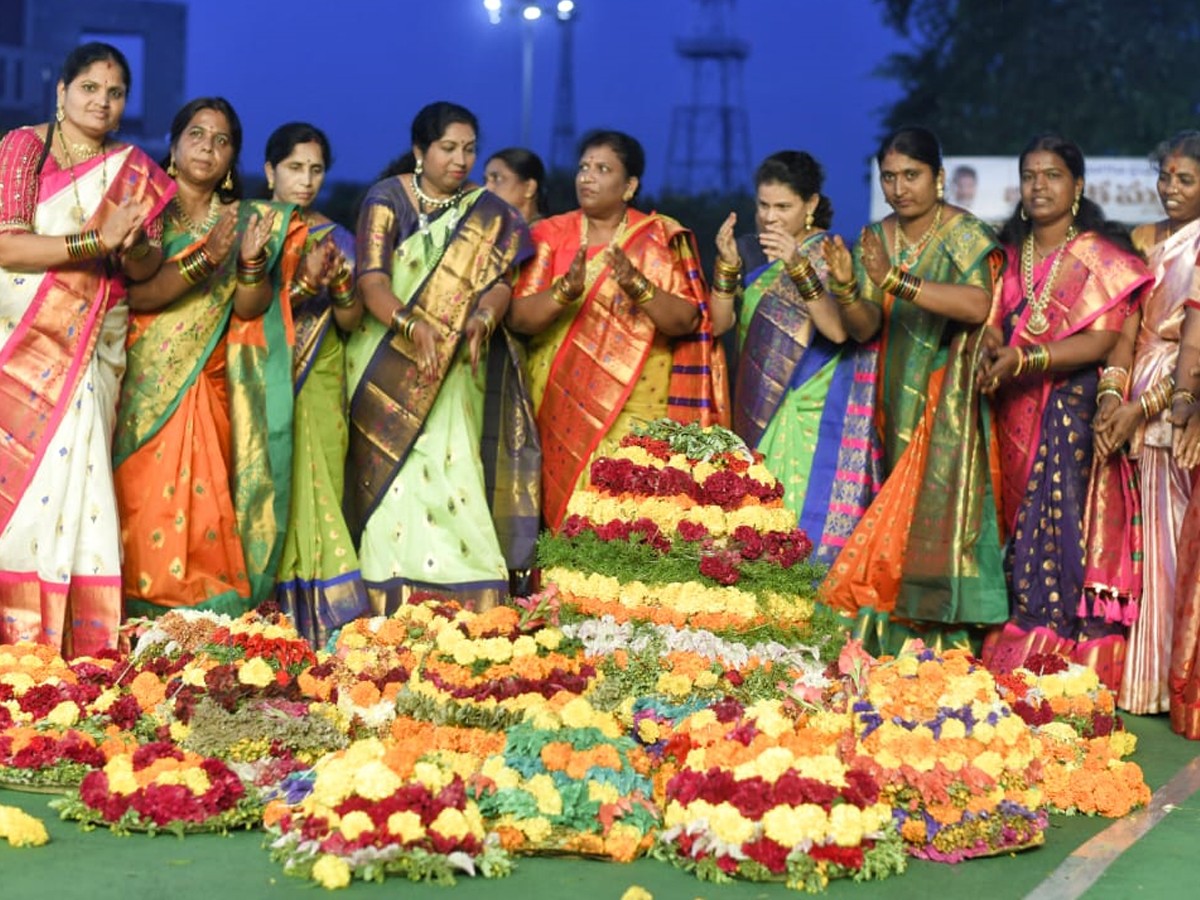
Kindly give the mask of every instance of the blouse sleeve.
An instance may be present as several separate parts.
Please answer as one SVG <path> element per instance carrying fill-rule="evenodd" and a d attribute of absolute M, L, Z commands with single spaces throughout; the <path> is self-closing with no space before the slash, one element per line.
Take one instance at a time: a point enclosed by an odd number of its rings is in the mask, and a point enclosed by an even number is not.
<path fill-rule="evenodd" d="M 0 232 L 33 231 L 38 193 L 37 167 L 44 145 L 32 128 L 20 128 L 10 131 L 0 142 Z"/>
<path fill-rule="evenodd" d="M 356 235 L 356 250 L 355 254 L 358 277 L 371 272 L 390 273 L 392 257 L 398 241 L 398 226 L 395 211 L 387 199 L 372 189 L 364 202 L 357 222 Z"/>

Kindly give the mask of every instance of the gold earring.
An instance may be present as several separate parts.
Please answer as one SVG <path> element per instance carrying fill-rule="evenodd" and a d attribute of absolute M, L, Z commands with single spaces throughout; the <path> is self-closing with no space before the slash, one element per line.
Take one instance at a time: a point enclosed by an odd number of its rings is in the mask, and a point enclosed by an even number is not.
<path fill-rule="evenodd" d="M 169 164 L 166 171 L 169 177 L 176 178 L 178 174 L 178 171 L 176 167 L 174 156 L 172 155 L 169 160 Z"/>
<path fill-rule="evenodd" d="M 423 159 L 417 159 L 414 170 L 414 174 L 419 177 L 423 174 Z"/>
<path fill-rule="evenodd" d="M 55 117 L 56 123 L 62 123 L 65 118 L 65 112 L 63 103 L 60 100 L 57 105 Z"/>
<path fill-rule="evenodd" d="M 222 183 L 222 189 L 226 191 L 230 191 L 234 189 L 234 184 L 232 174 L 232 169 L 227 171 L 224 181 Z"/>
<path fill-rule="evenodd" d="M 623 194 L 623 202 L 628 203 L 632 199 L 633 193 L 632 191 L 628 191 Z"/>
<path fill-rule="evenodd" d="M 1076 195 L 1073 203 L 1071 209 L 1073 217 L 1077 216 L 1079 212 L 1080 204 L 1080 195 Z"/>
<path fill-rule="evenodd" d="M 1026 208 L 1025 208 L 1022 203 L 1019 207 L 1019 216 L 1022 221 L 1028 221 L 1028 216 Z"/>
<path fill-rule="evenodd" d="M 814 214 L 813 210 L 809 209 L 806 213 L 805 220 L 805 230 L 807 231 L 813 229 L 814 218 Z"/>
<path fill-rule="evenodd" d="M 267 184 L 268 190 L 272 192 L 274 191 L 274 183 L 273 179 L 268 179 Z"/>
<path fill-rule="evenodd" d="M 942 201 L 944 198 L 944 185 L 942 181 L 938 181 L 936 185 L 936 197 L 938 201 Z"/>

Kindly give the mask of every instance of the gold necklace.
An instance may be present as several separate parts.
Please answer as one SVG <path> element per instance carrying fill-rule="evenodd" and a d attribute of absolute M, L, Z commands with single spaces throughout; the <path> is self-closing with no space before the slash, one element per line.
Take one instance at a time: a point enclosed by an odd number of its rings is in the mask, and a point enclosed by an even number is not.
<path fill-rule="evenodd" d="M 1053 250 L 1054 256 L 1049 272 L 1043 281 L 1040 292 L 1035 293 L 1033 272 L 1034 266 L 1034 248 L 1035 240 L 1032 232 L 1027 236 L 1022 249 L 1021 266 L 1027 304 L 1031 312 L 1024 326 L 1027 333 L 1034 336 L 1039 336 L 1045 333 L 1049 327 L 1049 321 L 1045 314 L 1045 309 L 1049 302 L 1053 285 L 1065 254 L 1065 246 L 1078 235 L 1073 224 L 1068 229 L 1064 240 Z"/>
<path fill-rule="evenodd" d="M 87 213 L 83 206 L 76 177 L 74 171 L 76 163 L 67 144 L 61 128 L 57 129 L 61 148 L 67 163 L 67 171 L 71 182 L 75 203 L 73 214 L 81 230 L 87 219 Z M 101 161 L 101 199 L 107 194 L 107 159 Z M 100 149 L 93 153 L 93 157 L 103 151 L 104 145 L 102 144 Z"/>
<path fill-rule="evenodd" d="M 944 203 L 938 202 L 933 220 L 930 225 L 915 242 L 910 242 L 904 233 L 898 218 L 895 224 L 893 254 L 893 259 L 896 265 L 903 267 L 919 258 L 929 240 L 941 224 L 944 207 Z"/>
<path fill-rule="evenodd" d="M 174 217 L 179 224 L 195 238 L 202 238 L 216 222 L 220 213 L 220 204 L 218 195 L 214 191 L 210 198 L 208 215 L 203 223 L 197 225 L 184 208 L 177 193 L 171 202 Z"/>

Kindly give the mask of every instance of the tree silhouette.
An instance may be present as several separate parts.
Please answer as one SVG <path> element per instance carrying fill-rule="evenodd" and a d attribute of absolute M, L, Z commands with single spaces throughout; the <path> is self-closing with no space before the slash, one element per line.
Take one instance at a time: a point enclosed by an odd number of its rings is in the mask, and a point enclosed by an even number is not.
<path fill-rule="evenodd" d="M 956 154 L 1013 154 L 1035 133 L 1054 130 L 1076 141 L 1091 155 L 1143 155 L 1176 130 L 1196 126 L 1200 84 L 1194 73 L 1200 56 L 1200 0 L 1022 0 L 879 0 L 887 24 L 912 42 L 912 51 L 891 54 L 878 73 L 896 80 L 906 94 L 887 111 L 884 121 L 888 128 L 920 123 L 933 129 L 943 141 L 946 152 Z"/>

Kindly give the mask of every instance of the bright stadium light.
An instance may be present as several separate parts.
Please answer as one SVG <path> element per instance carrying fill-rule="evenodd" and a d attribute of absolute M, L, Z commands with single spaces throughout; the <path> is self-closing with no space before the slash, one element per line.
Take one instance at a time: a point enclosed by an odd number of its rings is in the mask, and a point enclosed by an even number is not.
<path fill-rule="evenodd" d="M 556 7 L 557 18 L 562 21 L 566 21 L 570 19 L 575 10 L 575 3 L 570 0 L 559 0 Z"/>
<path fill-rule="evenodd" d="M 524 19 L 531 22 L 536 21 L 542 17 L 542 10 L 539 4 L 532 3 L 527 3 L 522 9 L 521 14 Z"/>

